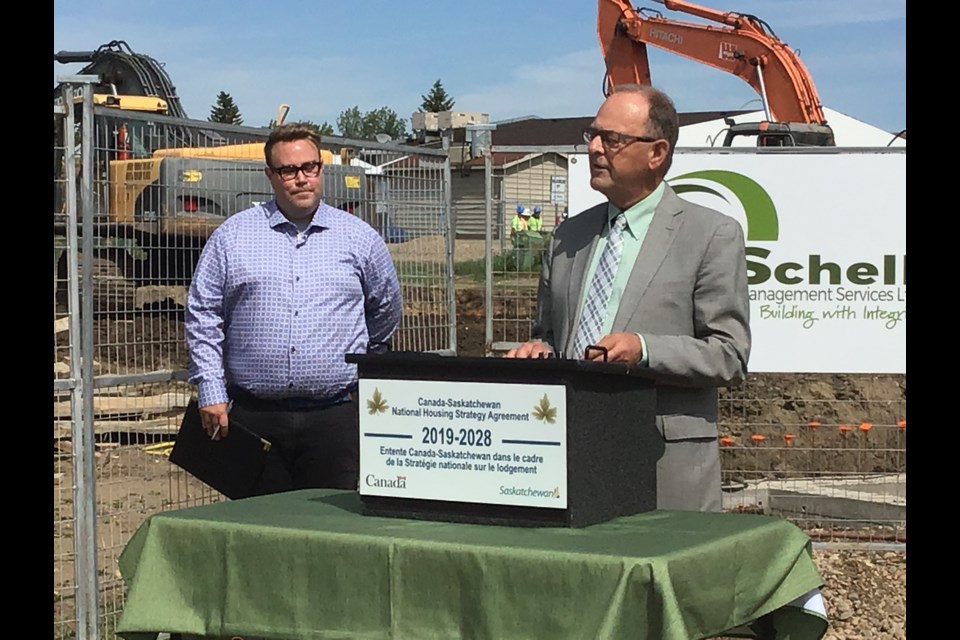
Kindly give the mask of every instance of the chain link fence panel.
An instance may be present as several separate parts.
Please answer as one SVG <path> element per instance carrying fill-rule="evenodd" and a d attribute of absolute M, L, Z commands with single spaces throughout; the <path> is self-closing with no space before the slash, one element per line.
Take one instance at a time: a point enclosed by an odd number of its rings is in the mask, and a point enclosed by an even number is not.
<path fill-rule="evenodd" d="M 234 126 L 103 107 L 73 101 L 83 87 L 66 85 L 62 104 L 54 110 L 54 638 L 113 637 L 124 602 L 124 587 L 116 561 L 132 534 L 152 513 L 220 501 L 226 498 L 170 463 L 168 457 L 185 408 L 196 390 L 187 382 L 188 355 L 183 328 L 184 306 L 193 271 L 208 236 L 226 216 L 273 197 L 264 169 L 263 145 L 270 129 Z M 405 304 L 401 325 L 392 342 L 392 349 L 452 353 L 456 342 L 448 161 L 444 151 L 324 136 L 324 201 L 367 221 L 386 241 L 398 272 Z"/>

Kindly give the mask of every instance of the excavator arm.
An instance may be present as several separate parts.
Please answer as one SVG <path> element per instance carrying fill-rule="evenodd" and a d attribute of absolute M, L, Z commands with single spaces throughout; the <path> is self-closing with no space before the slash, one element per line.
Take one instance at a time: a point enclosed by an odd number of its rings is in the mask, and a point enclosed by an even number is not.
<path fill-rule="evenodd" d="M 78 73 L 99 75 L 102 81 L 94 90 L 95 94 L 118 98 L 116 102 L 122 108 L 126 108 L 123 104 L 123 97 L 151 97 L 164 102 L 153 110 L 180 118 L 187 118 L 171 79 L 161 64 L 151 57 L 133 52 L 127 43 L 121 40 L 114 40 L 99 47 L 94 51 L 61 51 L 54 54 L 54 61 L 61 63 L 88 63 Z M 59 94 L 59 86 L 54 89 L 55 99 Z M 110 100 L 105 100 L 104 104 L 110 104 Z"/>
<path fill-rule="evenodd" d="M 681 0 L 655 0 L 669 9 L 683 12 L 717 24 L 713 25 L 669 19 L 650 9 L 634 9 L 626 0 L 598 0 L 598 35 L 606 67 L 605 92 L 612 86 L 627 83 L 650 84 L 650 72 L 645 45 L 654 46 L 738 76 L 755 89 L 762 98 L 768 121 L 801 125 L 826 125 L 823 108 L 810 74 L 794 51 L 776 36 L 765 22 L 755 16 L 733 12 L 720 12 Z"/>

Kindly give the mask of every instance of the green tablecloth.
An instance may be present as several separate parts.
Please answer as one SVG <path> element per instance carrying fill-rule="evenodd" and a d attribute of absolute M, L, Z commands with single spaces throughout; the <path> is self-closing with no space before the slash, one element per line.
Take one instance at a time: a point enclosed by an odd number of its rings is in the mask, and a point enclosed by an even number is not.
<path fill-rule="evenodd" d="M 714 635 L 760 617 L 780 627 L 777 637 L 798 640 L 821 637 L 827 627 L 824 618 L 779 608 L 821 585 L 805 533 L 782 519 L 753 515 L 657 511 L 623 518 L 581 529 L 486 526 L 362 516 L 359 495 L 350 491 L 306 490 L 184 509 L 152 516 L 137 531 L 120 556 L 120 568 L 129 591 L 117 632 L 128 639 L 144 637 L 137 633 L 162 631 L 211 636 L 244 635 L 288 640 L 309 639 L 614 639 L 689 640 Z"/>

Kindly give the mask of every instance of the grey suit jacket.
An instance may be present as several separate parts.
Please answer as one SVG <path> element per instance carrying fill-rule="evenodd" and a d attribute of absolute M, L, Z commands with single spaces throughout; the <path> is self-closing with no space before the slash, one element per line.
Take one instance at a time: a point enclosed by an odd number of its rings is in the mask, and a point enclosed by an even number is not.
<path fill-rule="evenodd" d="M 746 374 L 750 343 L 748 294 L 744 238 L 739 222 L 716 211 L 683 200 L 667 185 L 653 216 L 625 290 L 611 330 L 641 333 L 646 341 L 649 368 L 658 375 L 657 425 L 667 442 L 717 436 L 717 388 L 742 381 Z M 607 219 L 607 204 L 603 203 L 566 220 L 555 231 L 544 259 L 539 283 L 537 319 L 531 334 L 571 357 L 578 320 L 578 305 L 590 260 Z"/>

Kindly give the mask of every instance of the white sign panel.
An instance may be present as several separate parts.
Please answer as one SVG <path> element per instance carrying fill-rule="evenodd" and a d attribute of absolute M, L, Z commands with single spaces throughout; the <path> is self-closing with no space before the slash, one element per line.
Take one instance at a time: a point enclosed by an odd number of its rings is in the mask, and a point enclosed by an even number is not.
<path fill-rule="evenodd" d="M 363 378 L 359 382 L 360 406 L 360 493 L 364 495 L 565 509 L 567 505 L 566 388 L 562 385 L 421 381 Z"/>
<path fill-rule="evenodd" d="M 676 153 L 667 182 L 685 199 L 717 210 L 738 220 L 745 229 L 753 340 L 749 369 L 755 372 L 905 373 L 906 367 L 906 153 L 873 152 L 817 154 Z M 605 200 L 590 188 L 588 159 L 584 154 L 570 163 L 570 215 Z"/>
<path fill-rule="evenodd" d="M 558 205 L 562 205 L 566 204 L 567 180 L 567 176 L 550 176 L 550 190 L 551 204 Z"/>

